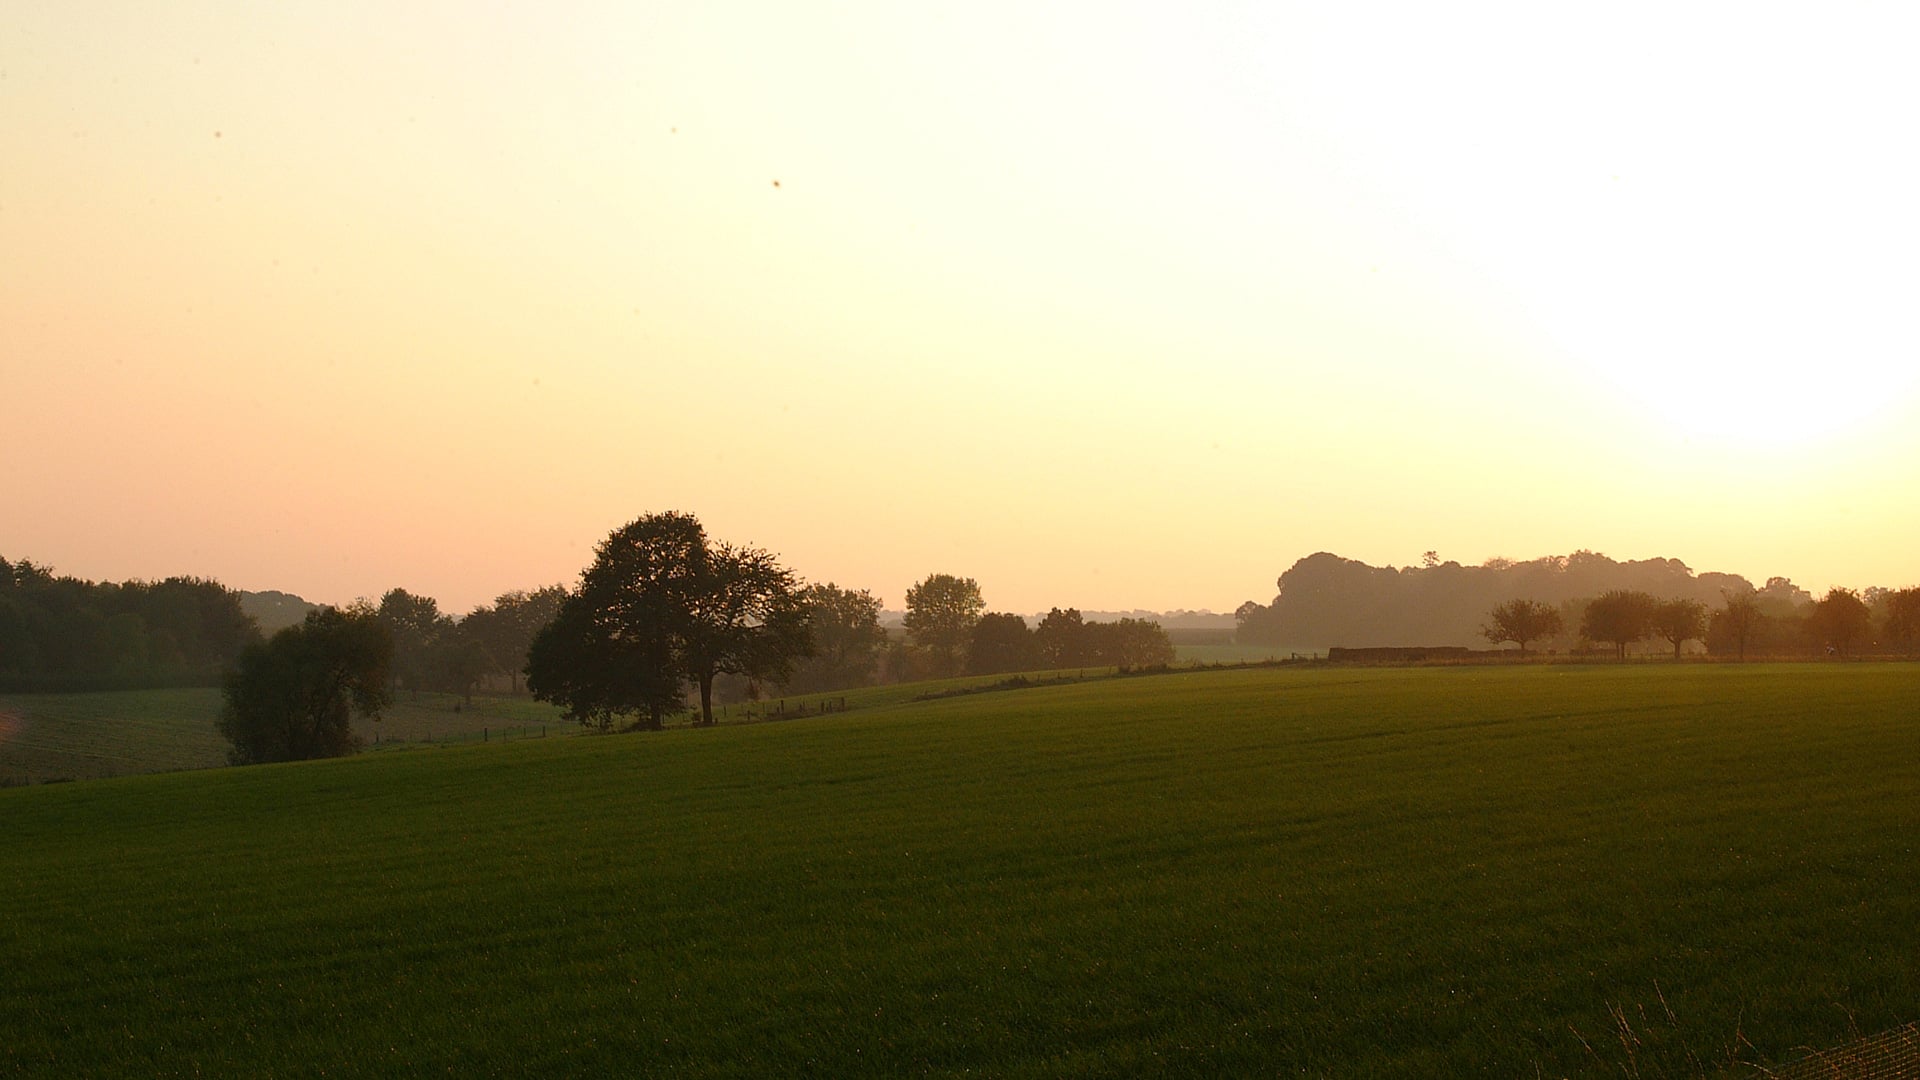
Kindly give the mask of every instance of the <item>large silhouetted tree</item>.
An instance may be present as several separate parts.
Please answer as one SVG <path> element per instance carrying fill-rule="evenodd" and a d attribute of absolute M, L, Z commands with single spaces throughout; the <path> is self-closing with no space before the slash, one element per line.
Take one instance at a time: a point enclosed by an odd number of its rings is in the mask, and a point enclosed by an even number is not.
<path fill-rule="evenodd" d="M 552 621 L 540 630 L 529 647 L 525 683 L 534 697 L 560 705 L 566 718 L 606 731 L 622 716 L 633 716 L 641 726 L 658 730 L 665 717 L 686 709 L 685 680 L 673 652 L 671 637 L 664 631 L 665 613 L 656 620 L 647 618 L 639 603 L 629 605 L 620 617 L 599 611 L 579 594 L 571 594 Z"/>
<path fill-rule="evenodd" d="M 1695 600 L 1681 598 L 1658 602 L 1650 615 L 1649 625 L 1653 633 L 1673 644 L 1675 661 L 1681 659 L 1683 644 L 1689 640 L 1704 639 L 1707 632 L 1707 610 L 1705 604 Z"/>
<path fill-rule="evenodd" d="M 914 643 L 928 650 L 936 659 L 939 674 L 951 675 L 959 671 L 975 624 L 985 608 L 979 585 L 972 579 L 936 573 L 909 588 L 906 597 L 905 629 Z"/>
<path fill-rule="evenodd" d="M 1524 654 L 1528 642 L 1550 637 L 1561 632 L 1562 619 L 1557 607 L 1527 599 L 1516 599 L 1495 607 L 1489 613 L 1489 621 L 1482 629 L 1482 635 L 1495 645 L 1512 640 Z"/>
<path fill-rule="evenodd" d="M 722 673 L 778 681 L 787 675 L 795 659 L 809 651 L 809 637 L 795 576 L 762 549 L 711 542 L 693 515 L 670 512 L 645 516 L 615 531 L 596 550 L 595 559 L 553 623 L 537 638 L 529 658 L 528 684 L 537 697 L 559 702 L 580 719 L 644 713 L 654 725 L 672 708 L 663 690 L 683 678 L 699 688 L 702 724 L 712 724 L 712 683 Z"/>
<path fill-rule="evenodd" d="M 1616 648 L 1617 658 L 1624 660 L 1626 645 L 1646 638 L 1652 632 L 1651 621 L 1658 602 L 1651 594 L 1630 590 L 1610 590 L 1588 602 L 1582 618 L 1580 635 L 1588 641 L 1612 643 Z"/>
<path fill-rule="evenodd" d="M 371 610 L 363 607 L 344 611 L 330 607 L 311 612 L 301 624 L 281 630 L 268 641 L 247 646 L 223 687 L 224 706 L 217 727 L 231 745 L 230 758 L 236 765 L 349 755 L 359 746 L 350 726 L 355 714 L 376 718 L 388 702 L 392 642 L 388 629 Z"/>

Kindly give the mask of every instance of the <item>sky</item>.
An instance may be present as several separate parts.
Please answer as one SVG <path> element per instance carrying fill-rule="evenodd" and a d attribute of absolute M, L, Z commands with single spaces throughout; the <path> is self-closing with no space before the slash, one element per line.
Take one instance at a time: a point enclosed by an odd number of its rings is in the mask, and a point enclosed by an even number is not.
<path fill-rule="evenodd" d="M 765 547 L 805 578 L 870 590 L 890 608 L 930 572 L 975 577 L 993 610 L 1215 608 L 1271 599 L 1279 572 L 1321 549 L 1384 566 L 1596 551 L 1822 587 L 1920 584 L 1919 144 L 1911 137 L 1918 16 L 1898 5 L 1608 4 L 430 3 L 8 2 L 0 23 L 0 554 L 105 581 L 190 574 L 337 603 L 403 586 L 460 613 L 507 590 L 574 580 L 608 532 L 651 511 L 695 512 L 715 538 Z"/>

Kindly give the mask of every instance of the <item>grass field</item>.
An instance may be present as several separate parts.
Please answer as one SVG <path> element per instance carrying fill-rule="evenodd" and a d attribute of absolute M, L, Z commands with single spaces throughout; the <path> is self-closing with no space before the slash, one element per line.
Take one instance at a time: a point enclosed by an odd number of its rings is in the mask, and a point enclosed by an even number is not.
<path fill-rule="evenodd" d="M 0 696 L 0 786 L 137 775 L 144 773 L 211 768 L 226 764 L 228 747 L 214 725 L 222 704 L 217 688 L 151 690 Z M 562 720 L 554 707 L 522 697 L 477 695 L 470 704 L 451 694 L 401 692 L 378 723 L 356 722 L 356 731 L 370 748 L 430 744 L 575 734 L 579 728 Z"/>
<path fill-rule="evenodd" d="M 872 707 L 800 722 L 498 744 L 0 791 L 0 1069 L 63 1075 L 304 1074 L 982 1075 L 1733 1076 L 1920 1015 L 1920 756 L 1913 753 L 1920 667 L 1827 665 L 1222 670 L 1103 681 Z"/>

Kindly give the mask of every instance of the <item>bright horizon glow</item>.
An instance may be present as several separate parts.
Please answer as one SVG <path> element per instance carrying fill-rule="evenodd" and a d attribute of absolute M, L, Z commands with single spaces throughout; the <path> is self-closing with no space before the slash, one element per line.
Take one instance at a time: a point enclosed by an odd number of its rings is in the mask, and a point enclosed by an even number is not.
<path fill-rule="evenodd" d="M 1920 334 L 1907 308 L 1920 290 L 1920 153 L 1903 137 L 1920 78 L 1905 54 L 1917 17 L 1867 5 L 1796 15 L 1730 6 L 1625 5 L 1576 14 L 1531 5 L 1385 6 L 840 5 L 825 13 L 758 4 L 509 6 L 173 4 L 163 10 L 29 0 L 0 18 L 0 403 L 9 449 L 0 480 L 0 553 L 97 580 L 189 574 L 336 603 L 404 586 L 461 613 L 507 590 L 573 580 L 607 532 L 648 511 L 689 510 L 718 538 L 766 546 L 808 579 L 870 589 L 891 608 L 929 572 L 976 577 L 994 610 L 1214 608 L 1271 599 L 1275 576 L 1321 549 L 1379 565 L 1600 551 L 1822 587 L 1919 584 Z"/>

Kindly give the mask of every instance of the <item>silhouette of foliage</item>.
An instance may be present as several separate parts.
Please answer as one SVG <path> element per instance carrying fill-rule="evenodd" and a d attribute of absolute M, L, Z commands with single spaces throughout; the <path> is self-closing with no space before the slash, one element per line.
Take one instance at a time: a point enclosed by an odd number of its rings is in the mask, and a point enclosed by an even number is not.
<path fill-rule="evenodd" d="M 1883 636 L 1887 643 L 1906 655 L 1913 655 L 1916 643 L 1920 643 L 1920 588 L 1906 588 L 1891 592 L 1887 599 Z"/>
<path fill-rule="evenodd" d="M 985 608 L 978 583 L 971 579 L 936 573 L 909 588 L 906 598 L 905 628 L 912 642 L 933 654 L 936 674 L 949 675 L 959 672 L 975 624 Z"/>
<path fill-rule="evenodd" d="M 1651 632 L 1673 644 L 1675 660 L 1681 659 L 1683 644 L 1690 640 L 1704 640 L 1707 630 L 1707 607 L 1699 601 L 1688 599 L 1675 599 L 1659 602 L 1652 611 L 1649 622 Z"/>
<path fill-rule="evenodd" d="M 1562 611 L 1562 635 L 1577 626 L 1585 600 L 1612 590 L 1640 591 L 1659 597 L 1717 601 L 1722 589 L 1751 589 L 1751 584 L 1733 574 L 1695 573 L 1677 559 L 1618 561 L 1590 550 L 1523 561 L 1495 559 L 1480 567 L 1435 561 L 1429 566 L 1377 567 L 1323 552 L 1298 560 L 1276 581 L 1278 592 L 1270 604 L 1245 603 L 1236 612 L 1238 641 L 1243 644 L 1298 648 L 1337 645 L 1349 647 L 1472 646 L 1483 641 L 1490 610 L 1518 595 Z"/>
<path fill-rule="evenodd" d="M 887 637 L 879 622 L 880 602 L 866 590 L 848 590 L 829 583 L 809 585 L 800 592 L 800 603 L 812 644 L 812 654 L 798 659 L 783 686 L 792 692 L 808 693 L 861 686 L 873 682 Z"/>
<path fill-rule="evenodd" d="M 30 560 L 0 560 L 0 682 L 18 689 L 74 690 L 91 688 L 178 685 L 217 685 L 223 672 L 259 635 L 253 620 L 242 610 L 238 594 L 211 580 L 175 576 L 158 582 L 95 583 L 60 575 Z"/>
<path fill-rule="evenodd" d="M 1858 593 L 1849 589 L 1834 587 L 1820 600 L 1815 603 L 1805 619 L 1807 633 L 1814 643 L 1831 649 L 1841 656 L 1853 655 L 1870 637 L 1871 623 L 1869 609 Z"/>
<path fill-rule="evenodd" d="M 359 747 L 350 725 L 355 714 L 376 719 L 390 700 L 391 635 L 385 624 L 368 608 L 339 609 L 330 607 L 311 612 L 300 625 L 283 629 L 268 640 L 247 646 L 222 687 L 224 706 L 217 727 L 231 745 L 230 760 L 237 765 L 349 755 Z"/>
<path fill-rule="evenodd" d="M 607 723 L 614 714 L 644 715 L 653 727 L 671 710 L 683 678 L 698 687 L 702 724 L 712 724 L 713 680 L 724 673 L 779 682 L 791 672 L 793 661 L 811 650 L 796 577 L 762 549 L 711 542 L 693 515 L 670 512 L 645 516 L 613 532 L 600 546 L 577 591 L 563 603 L 559 617 L 536 637 L 529 659 L 528 684 L 537 697 L 558 702 L 581 721 Z"/>
<path fill-rule="evenodd" d="M 1496 645 L 1512 640 L 1524 654 L 1528 642 L 1550 637 L 1562 631 L 1562 618 L 1558 609 L 1546 604 L 1526 599 L 1516 599 L 1495 607 L 1489 613 L 1489 621 L 1482 629 L 1483 636 Z"/>
<path fill-rule="evenodd" d="M 973 674 L 991 674 L 1034 670 L 1042 666 L 1040 651 L 1033 632 L 1021 616 L 1004 613 L 986 613 L 972 627 L 966 670 Z"/>
<path fill-rule="evenodd" d="M 1580 628 L 1581 637 L 1589 641 L 1611 643 L 1616 647 L 1616 656 L 1624 661 L 1626 645 L 1645 639 L 1653 630 L 1652 621 L 1659 602 L 1649 594 L 1633 590 L 1610 590 L 1586 604 Z"/>
<path fill-rule="evenodd" d="M 1725 594 L 1722 608 L 1712 614 L 1708 624 L 1706 642 L 1710 653 L 1724 654 L 1731 647 L 1737 659 L 1744 661 L 1749 647 L 1767 621 L 1767 617 L 1760 609 L 1752 589 L 1741 591 L 1730 590 Z"/>

